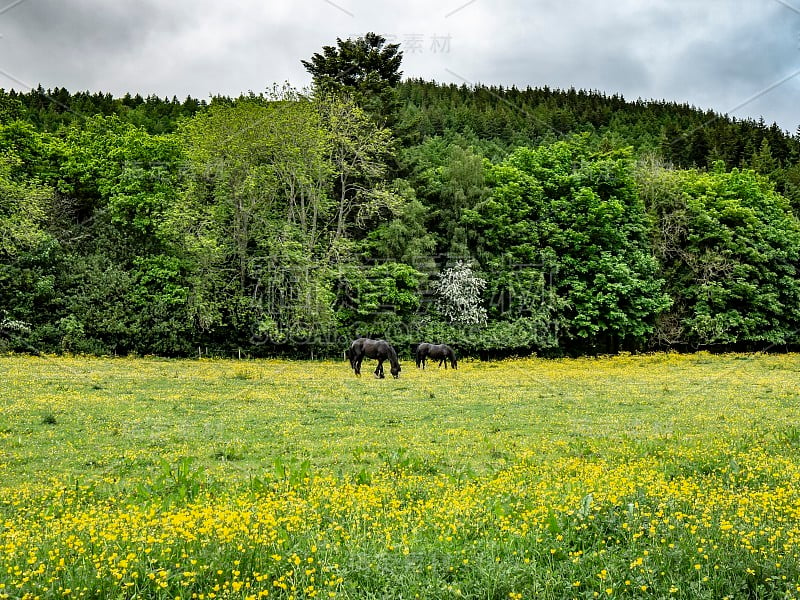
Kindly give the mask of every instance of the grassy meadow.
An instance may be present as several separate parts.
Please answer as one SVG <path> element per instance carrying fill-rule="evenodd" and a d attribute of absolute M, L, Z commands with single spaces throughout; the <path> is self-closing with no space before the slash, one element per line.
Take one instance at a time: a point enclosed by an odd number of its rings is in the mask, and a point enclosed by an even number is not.
<path fill-rule="evenodd" d="M 125 359 L 0 356 L 0 598 L 482 598 L 800 598 L 800 355 L 711 355 L 700 353 L 554 360 L 462 361 L 458 370 L 418 369 L 406 360 L 399 380 L 372 378 L 373 361 L 365 361 L 362 378 L 355 378 L 346 362 Z"/>

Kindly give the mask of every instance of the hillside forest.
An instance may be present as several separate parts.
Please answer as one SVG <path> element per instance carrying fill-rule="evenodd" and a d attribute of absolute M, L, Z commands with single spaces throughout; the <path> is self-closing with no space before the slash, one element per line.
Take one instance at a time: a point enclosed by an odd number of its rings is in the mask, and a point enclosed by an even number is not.
<path fill-rule="evenodd" d="M 377 34 L 341 41 L 302 61 L 314 80 L 308 91 L 276 86 L 262 93 L 185 100 L 50 89 L 0 90 L 0 349 L 22 352 L 236 356 L 338 356 L 354 336 L 384 337 L 406 355 L 416 341 L 452 343 L 460 354 L 485 357 L 532 354 L 556 356 L 664 349 L 765 350 L 797 345 L 800 322 L 800 136 L 759 120 L 737 119 L 676 102 L 624 98 L 590 90 L 453 85 L 402 78 L 402 51 Z"/>

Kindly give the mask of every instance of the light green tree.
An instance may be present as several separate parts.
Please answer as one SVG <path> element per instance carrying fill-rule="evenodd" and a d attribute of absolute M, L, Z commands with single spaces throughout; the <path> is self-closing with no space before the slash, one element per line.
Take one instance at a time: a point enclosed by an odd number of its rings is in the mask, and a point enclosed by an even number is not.
<path fill-rule="evenodd" d="M 186 191 L 169 219 L 192 263 L 193 292 L 191 296 L 199 322 L 205 327 L 223 324 L 240 332 L 252 328 L 260 340 L 279 341 L 287 336 L 311 336 L 332 325 L 334 317 L 332 283 L 337 263 L 353 258 L 350 237 L 392 209 L 400 200 L 384 183 L 385 157 L 390 142 L 389 132 L 379 129 L 358 106 L 338 96 L 306 98 L 294 94 L 267 101 L 255 98 L 214 106 L 185 124 L 180 130 L 188 160 Z"/>
<path fill-rule="evenodd" d="M 37 183 L 12 178 L 12 167 L 22 164 L 19 158 L 0 154 L 0 252 L 8 259 L 12 259 L 24 252 L 29 251 L 52 238 L 45 228 L 49 206 L 53 198 L 53 191 Z"/>

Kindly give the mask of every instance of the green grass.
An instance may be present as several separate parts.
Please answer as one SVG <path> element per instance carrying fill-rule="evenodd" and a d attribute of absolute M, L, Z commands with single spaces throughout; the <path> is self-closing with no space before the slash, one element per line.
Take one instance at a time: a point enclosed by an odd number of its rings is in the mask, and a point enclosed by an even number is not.
<path fill-rule="evenodd" d="M 796 402 L 800 375 L 784 357 L 759 357 L 752 360 L 700 355 L 677 361 L 658 355 L 651 357 L 598 360 L 479 363 L 465 361 L 459 371 L 417 370 L 408 362 L 399 381 L 376 380 L 368 374 L 356 379 L 345 363 L 258 361 L 195 361 L 75 359 L 14 357 L 0 360 L 0 373 L 5 383 L 0 392 L 0 440 L 4 448 L 3 481 L 7 486 L 54 477 L 80 478 L 135 477 L 155 467 L 162 458 L 193 457 L 206 468 L 227 479 L 245 479 L 266 469 L 277 457 L 309 460 L 316 471 L 347 473 L 385 464 L 401 450 L 440 472 L 473 471 L 480 474 L 501 468 L 523 451 L 581 455 L 617 453 L 619 443 L 647 448 L 661 444 L 691 444 L 734 428 L 757 431 L 772 430 L 796 443 L 800 420 Z M 546 439 L 553 448 L 541 448 Z"/>
<path fill-rule="evenodd" d="M 495 598 L 542 597 L 800 597 L 800 503 L 795 496 L 800 474 L 800 356 L 724 355 L 696 354 L 547 361 L 460 362 L 459 370 L 417 369 L 407 362 L 398 380 L 353 375 L 346 362 L 246 361 L 0 357 L 0 486 L 0 544 L 8 556 L 0 561 L 0 597 L 65 597 L 249 597 L 266 590 L 274 597 L 454 597 Z M 199 519 L 189 533 L 174 529 L 175 520 Z M 206 537 L 196 538 L 206 519 L 221 520 Z M 252 519 L 261 525 L 236 529 Z M 308 567 L 298 570 L 293 554 Z M 58 568 L 58 556 L 71 558 Z"/>

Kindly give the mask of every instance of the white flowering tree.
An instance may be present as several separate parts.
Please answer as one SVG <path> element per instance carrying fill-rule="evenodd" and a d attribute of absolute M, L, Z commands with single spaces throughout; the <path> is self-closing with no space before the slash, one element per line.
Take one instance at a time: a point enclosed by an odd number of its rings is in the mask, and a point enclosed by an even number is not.
<path fill-rule="evenodd" d="M 0 317 L 0 348 L 4 348 L 9 345 L 13 348 L 18 345 L 18 341 L 22 341 L 22 347 L 25 347 L 24 337 L 31 333 L 31 328 L 30 324 L 5 316 Z"/>
<path fill-rule="evenodd" d="M 485 323 L 487 319 L 487 313 L 485 308 L 481 306 L 481 294 L 486 287 L 486 281 L 473 273 L 471 265 L 459 260 L 453 267 L 443 270 L 438 281 L 434 282 L 433 289 L 435 296 L 435 304 L 438 310 L 450 323 L 471 324 L 478 324 Z"/>

